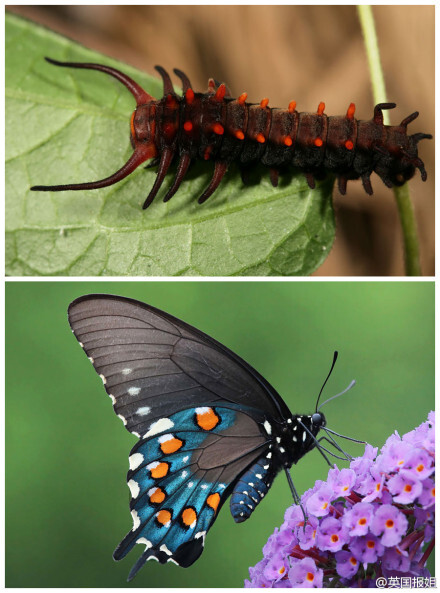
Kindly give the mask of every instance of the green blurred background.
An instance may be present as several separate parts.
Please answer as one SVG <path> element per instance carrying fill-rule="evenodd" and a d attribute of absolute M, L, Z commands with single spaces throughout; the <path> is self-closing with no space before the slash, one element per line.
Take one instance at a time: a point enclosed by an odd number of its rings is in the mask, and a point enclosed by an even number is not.
<path fill-rule="evenodd" d="M 354 390 L 324 407 L 329 428 L 380 446 L 394 429 L 402 434 L 424 421 L 434 405 L 434 282 L 178 282 L 6 282 L 6 587 L 241 587 L 250 567 L 260 560 L 266 539 L 282 522 L 285 508 L 293 502 L 285 478 L 281 475 L 249 521 L 236 526 L 226 504 L 208 536 L 206 549 L 200 560 L 187 570 L 171 565 L 148 564 L 130 585 L 125 584 L 128 571 L 142 550 L 140 545 L 125 561 L 115 564 L 111 552 L 133 524 L 128 509 L 129 492 L 125 482 L 128 454 L 135 441 L 114 414 L 100 380 L 70 331 L 65 314 L 70 301 L 89 292 L 112 293 L 139 299 L 175 315 L 216 338 L 255 366 L 281 394 L 293 412 L 313 412 L 316 397 L 330 365 L 334 348 L 341 355 L 324 395 L 328 397 L 343 389 L 353 377 L 358 381 Z M 328 469 L 318 452 L 311 452 L 291 471 L 299 493 L 326 477 Z M 346 450 L 361 455 L 362 446 L 350 443 Z"/>

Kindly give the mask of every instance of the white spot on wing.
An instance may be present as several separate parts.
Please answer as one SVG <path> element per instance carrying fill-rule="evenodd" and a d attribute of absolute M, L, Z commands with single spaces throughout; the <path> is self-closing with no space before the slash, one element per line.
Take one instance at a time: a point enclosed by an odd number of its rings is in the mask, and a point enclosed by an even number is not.
<path fill-rule="evenodd" d="M 170 440 L 174 439 L 174 436 L 171 434 L 167 434 L 165 435 L 161 435 L 163 436 L 159 437 L 158 442 L 162 444 L 163 443 Z M 166 420 L 170 422 L 169 419 L 162 419 L 157 422 L 159 422 L 162 420 Z M 174 422 L 173 425 L 174 427 Z"/>
<path fill-rule="evenodd" d="M 297 437 L 295 436 L 292 437 L 293 442 L 297 442 Z"/>
<path fill-rule="evenodd" d="M 122 374 L 127 375 L 131 373 L 132 373 L 133 369 L 129 368 L 125 368 L 122 370 Z"/>
<path fill-rule="evenodd" d="M 111 394 L 109 394 L 110 399 L 111 397 L 112 403 L 114 406 L 116 402 L 116 398 Z"/>
<path fill-rule="evenodd" d="M 255 474 L 257 478 L 261 480 L 262 479 L 262 475 L 260 474 Z"/>
<path fill-rule="evenodd" d="M 182 479 L 186 477 L 188 474 L 188 472 L 187 471 L 183 471 L 181 475 L 181 477 Z"/>
<path fill-rule="evenodd" d="M 266 420 L 263 425 L 266 431 L 270 436 L 271 433 L 271 427 L 270 423 Z"/>
<path fill-rule="evenodd" d="M 149 437 L 167 430 L 171 429 L 174 425 L 174 424 L 170 419 L 166 418 L 161 418 L 149 426 L 149 430 L 145 434 L 143 438 Z M 159 442 L 164 442 L 164 440 L 169 440 L 174 437 L 171 435 L 165 435 L 159 439 Z"/>
<path fill-rule="evenodd" d="M 130 490 L 132 498 L 136 498 L 138 495 L 140 491 L 140 489 L 139 485 L 135 480 L 131 479 L 132 480 L 129 480 L 127 484 Z"/>
<path fill-rule="evenodd" d="M 132 510 L 131 513 L 133 520 L 133 526 L 132 531 L 135 531 L 140 525 L 140 519 L 136 510 Z"/>
<path fill-rule="evenodd" d="M 81 347 L 84 348 L 84 344 L 83 343 L 79 341 L 80 342 L 78 342 Z"/>
<path fill-rule="evenodd" d="M 145 416 L 149 414 L 151 410 L 151 408 L 147 406 L 143 407 L 139 407 L 136 413 L 136 414 L 141 416 Z"/>
<path fill-rule="evenodd" d="M 157 557 L 155 556 L 151 556 L 146 560 L 149 561 L 154 560 L 158 562 L 159 561 Z"/>
<path fill-rule="evenodd" d="M 134 435 L 139 438 L 140 438 L 140 434 L 139 433 L 135 431 L 131 431 L 133 435 Z"/>
<path fill-rule="evenodd" d="M 106 385 L 107 381 L 104 375 L 102 374 L 99 375 L 104 385 Z"/>
<path fill-rule="evenodd" d="M 185 456 L 182 460 L 183 463 L 186 463 L 188 461 L 189 457 L 190 456 Z"/>
<path fill-rule="evenodd" d="M 118 413 L 118 417 L 123 421 L 124 425 L 127 425 L 127 421 L 125 417 L 119 414 Z"/>
<path fill-rule="evenodd" d="M 304 441 L 305 441 L 307 436 L 306 432 L 304 432 L 303 435 L 302 439 L 304 443 Z"/>
<path fill-rule="evenodd" d="M 128 394 L 132 396 L 138 395 L 140 393 L 141 389 L 142 388 L 136 387 L 131 387 L 129 388 L 128 389 Z"/>
<path fill-rule="evenodd" d="M 174 559 L 170 557 L 171 558 L 168 558 L 167 562 L 171 562 L 178 566 L 180 566 L 178 562 Z"/>
<path fill-rule="evenodd" d="M 201 489 L 205 490 L 206 488 L 207 490 L 208 485 L 206 484 L 202 484 L 201 487 Z"/>
<path fill-rule="evenodd" d="M 150 541 L 143 537 L 140 538 L 136 540 L 136 544 L 142 544 L 146 545 L 146 549 L 148 549 L 152 547 L 152 543 Z"/>
<path fill-rule="evenodd" d="M 162 551 L 166 553 L 167 555 L 171 556 L 172 554 L 172 553 L 167 547 L 164 543 L 160 548 L 160 551 Z"/>
<path fill-rule="evenodd" d="M 189 482 L 187 486 L 189 487 L 187 488 L 192 488 L 194 484 L 192 483 L 194 482 Z"/>
<path fill-rule="evenodd" d="M 135 470 L 136 469 L 141 465 L 144 460 L 144 456 L 140 453 L 135 453 L 129 457 L 129 465 L 131 470 Z"/>
<path fill-rule="evenodd" d="M 94 364 L 94 361 L 93 357 L 88 357 L 91 363 Z"/>
<path fill-rule="evenodd" d="M 211 408 L 207 407 L 200 407 L 195 409 L 196 414 L 200 414 L 201 415 L 211 412 Z"/>

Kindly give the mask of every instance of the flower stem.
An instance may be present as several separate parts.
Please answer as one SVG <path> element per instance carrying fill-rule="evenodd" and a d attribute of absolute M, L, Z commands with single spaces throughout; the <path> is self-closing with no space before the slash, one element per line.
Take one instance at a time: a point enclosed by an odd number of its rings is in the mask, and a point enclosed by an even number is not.
<path fill-rule="evenodd" d="M 410 197 L 409 189 L 407 183 L 401 187 L 393 187 L 402 229 L 405 266 L 406 275 L 411 276 L 421 276 L 421 271 L 419 256 L 419 244 L 413 206 Z M 368 5 L 358 5 L 358 14 L 362 28 L 367 56 L 370 72 L 373 94 L 375 103 L 387 102 L 386 95 L 385 83 L 380 61 L 380 56 L 372 8 Z M 389 113 L 387 110 L 384 114 L 384 123 L 389 126 Z"/>

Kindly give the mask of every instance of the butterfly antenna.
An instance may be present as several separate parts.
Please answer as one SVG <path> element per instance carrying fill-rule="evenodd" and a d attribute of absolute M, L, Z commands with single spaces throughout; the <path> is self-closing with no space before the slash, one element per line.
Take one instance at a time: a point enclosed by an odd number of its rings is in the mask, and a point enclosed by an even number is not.
<path fill-rule="evenodd" d="M 356 383 L 355 379 L 354 381 L 353 379 L 348 386 L 341 392 L 331 397 L 322 403 L 316 411 L 319 411 L 325 404 L 334 399 L 342 395 L 351 389 Z"/>
<path fill-rule="evenodd" d="M 338 351 L 334 351 L 333 361 L 330 370 L 322 386 L 317 399 L 316 408 L 316 413 L 318 410 L 318 405 L 320 397 L 327 382 L 334 368 L 336 361 L 338 357 Z"/>

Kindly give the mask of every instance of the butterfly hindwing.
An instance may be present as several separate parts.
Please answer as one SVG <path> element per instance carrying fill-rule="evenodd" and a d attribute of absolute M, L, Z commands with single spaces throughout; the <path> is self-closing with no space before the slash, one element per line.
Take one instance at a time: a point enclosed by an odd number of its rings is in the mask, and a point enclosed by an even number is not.
<path fill-rule="evenodd" d="M 138 442 L 130 453 L 130 469 L 127 479 L 132 497 L 130 505 L 134 524 L 132 529 L 117 548 L 114 555 L 116 560 L 122 559 L 137 542 L 146 546 L 142 561 L 136 564 L 131 574 L 131 579 L 147 559 L 156 559 L 162 563 L 172 562 L 186 567 L 193 563 L 202 552 L 206 534 L 216 518 L 220 508 L 238 477 L 267 446 L 267 437 L 256 422 L 245 412 L 241 410 L 216 406 L 199 408 L 193 408 L 174 414 L 168 418 L 167 429 L 179 428 L 172 432 L 159 432 Z"/>

